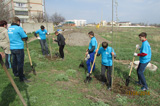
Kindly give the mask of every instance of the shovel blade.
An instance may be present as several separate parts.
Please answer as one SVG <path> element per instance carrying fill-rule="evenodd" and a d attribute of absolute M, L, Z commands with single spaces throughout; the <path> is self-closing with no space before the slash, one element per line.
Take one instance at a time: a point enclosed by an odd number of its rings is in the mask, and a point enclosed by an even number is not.
<path fill-rule="evenodd" d="M 89 83 L 92 79 L 92 78 L 88 76 L 87 78 L 86 76 L 86 80 L 85 78 L 84 83 Z"/>
<path fill-rule="evenodd" d="M 36 72 L 33 66 L 31 66 L 32 68 L 33 74 L 36 75 Z"/>
<path fill-rule="evenodd" d="M 126 84 L 124 85 L 128 86 L 130 81 L 130 76 L 128 76 L 128 78 L 126 80 Z"/>
<path fill-rule="evenodd" d="M 83 61 L 79 66 L 79 68 L 84 67 Z"/>

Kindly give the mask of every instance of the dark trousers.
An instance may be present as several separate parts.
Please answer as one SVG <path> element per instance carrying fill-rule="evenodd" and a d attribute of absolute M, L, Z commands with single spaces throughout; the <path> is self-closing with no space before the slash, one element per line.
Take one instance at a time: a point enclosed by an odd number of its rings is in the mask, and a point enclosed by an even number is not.
<path fill-rule="evenodd" d="M 88 72 L 89 74 L 91 70 L 91 64 L 93 64 L 94 58 L 94 56 L 95 52 L 93 52 L 89 54 L 90 56 L 90 58 L 86 61 Z M 94 64 L 92 72 L 93 70 L 94 72 L 95 66 L 95 64 Z"/>
<path fill-rule="evenodd" d="M 108 79 L 109 86 L 111 86 L 112 78 L 111 79 L 112 70 L 112 66 L 107 66 L 101 65 L 101 73 L 102 81 L 106 83 L 107 81 Z M 106 79 L 105 72 L 107 68 L 107 80 Z"/>
<path fill-rule="evenodd" d="M 138 80 L 138 82 L 144 86 L 146 88 L 148 88 L 145 78 L 144 74 L 143 74 L 147 65 L 149 62 L 147 63 L 139 63 L 137 70 Z"/>
<path fill-rule="evenodd" d="M 42 54 L 45 55 L 49 54 L 48 47 L 46 40 L 40 40 L 41 50 L 42 48 Z"/>
<path fill-rule="evenodd" d="M 17 76 L 18 75 L 20 80 L 23 81 L 24 76 L 23 72 L 24 60 L 24 49 L 14 49 L 16 50 L 11 50 L 12 60 L 12 69 L 15 76 Z"/>
<path fill-rule="evenodd" d="M 5 64 L 8 70 L 9 67 L 10 69 L 11 67 L 11 54 L 5 54 Z"/>
<path fill-rule="evenodd" d="M 64 51 L 63 50 L 65 45 L 60 45 L 59 47 L 59 51 L 61 58 L 64 58 Z"/>

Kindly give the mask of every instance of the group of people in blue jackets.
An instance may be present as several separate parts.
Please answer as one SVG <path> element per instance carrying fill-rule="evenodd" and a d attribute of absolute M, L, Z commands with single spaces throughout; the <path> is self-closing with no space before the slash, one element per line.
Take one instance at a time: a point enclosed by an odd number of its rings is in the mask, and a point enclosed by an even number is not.
<path fill-rule="evenodd" d="M 22 41 L 27 41 L 28 38 L 27 35 L 23 29 L 20 25 L 20 20 L 18 17 L 14 17 L 11 25 L 8 29 L 9 44 L 9 48 L 11 52 L 12 60 L 12 69 L 15 76 L 19 78 L 21 82 L 26 82 L 28 81 L 25 77 L 23 70 L 24 62 L 24 42 Z M 116 54 L 113 48 L 109 46 L 107 42 L 102 42 L 102 46 L 98 49 L 97 50 L 98 44 L 96 38 L 93 31 L 90 31 L 88 34 L 91 39 L 89 45 L 88 49 L 86 51 L 86 56 L 89 56 L 86 61 L 88 73 L 86 78 L 90 77 L 91 66 L 93 63 L 95 54 L 97 51 L 97 56 L 101 56 L 101 78 L 102 82 L 108 85 L 108 89 L 110 90 L 111 89 L 112 79 L 111 75 L 112 73 L 112 68 L 113 62 L 112 57 L 114 56 L 115 59 L 116 55 Z M 140 51 L 140 53 L 134 53 L 134 56 L 139 56 L 140 62 L 137 69 L 138 81 L 136 82 L 137 84 L 142 86 L 141 90 L 148 90 L 148 87 L 145 78 L 144 74 L 143 74 L 147 65 L 151 60 L 151 48 L 146 38 L 147 37 L 147 33 L 143 32 L 139 34 L 139 38 L 142 42 L 142 46 L 136 45 L 136 46 Z M 40 41 L 41 46 L 43 55 L 49 55 L 48 44 L 47 46 L 46 39 L 46 34 L 50 34 L 48 32 L 43 25 L 35 33 L 35 35 Z M 65 40 L 64 36 L 57 31 L 56 30 L 55 34 L 57 37 L 57 41 L 54 37 L 53 40 L 56 42 L 58 42 L 60 55 L 61 55 L 62 61 L 64 58 L 64 54 L 63 50 L 65 45 Z M 0 28 L 0 38 L 4 38 L 0 40 L 0 47 L 2 47 L 5 51 L 6 49 L 2 43 L 7 37 L 3 37 L 6 33 L 6 25 L 7 25 L 6 21 L 0 21 L 0 26 L 4 31 L 5 29 L 5 34 Z M 105 72 L 107 68 L 107 77 L 106 79 Z M 95 69 L 95 65 L 94 63 L 93 70 L 94 71 Z M 2 51 L 0 54 L 4 57 Z M 7 53 L 5 53 L 6 55 L 7 57 Z M 39 34 L 39 36 L 36 35 Z"/>
<path fill-rule="evenodd" d="M 116 54 L 113 48 L 109 46 L 107 42 L 102 42 L 102 47 L 99 48 L 99 50 L 97 50 L 97 41 L 94 35 L 94 32 L 92 31 L 91 30 L 88 34 L 91 39 L 89 45 L 88 49 L 86 51 L 86 55 L 90 54 L 89 55 L 89 57 L 86 62 L 88 71 L 87 78 L 85 79 L 91 79 L 89 75 L 90 75 L 91 68 L 91 64 L 93 64 L 93 65 L 93 71 L 95 70 L 95 63 L 94 65 L 93 63 L 94 59 L 94 56 L 97 51 L 97 56 L 100 56 L 101 54 L 101 80 L 103 84 L 107 84 L 109 90 L 111 89 L 112 79 L 111 75 L 112 73 L 112 68 L 113 62 L 112 57 L 115 58 L 116 56 Z M 148 90 L 148 86 L 146 82 L 144 74 L 143 74 L 147 65 L 151 60 L 151 49 L 150 45 L 147 40 L 146 37 L 147 37 L 147 33 L 143 32 L 139 34 L 139 38 L 141 42 L 142 40 L 142 46 L 136 45 L 136 49 L 137 47 L 140 51 L 140 53 L 136 53 L 132 54 L 135 56 L 139 56 L 140 62 L 137 69 L 138 81 L 136 82 L 134 82 L 138 85 L 142 85 L 141 90 Z M 107 77 L 106 79 L 105 72 L 107 68 Z"/>

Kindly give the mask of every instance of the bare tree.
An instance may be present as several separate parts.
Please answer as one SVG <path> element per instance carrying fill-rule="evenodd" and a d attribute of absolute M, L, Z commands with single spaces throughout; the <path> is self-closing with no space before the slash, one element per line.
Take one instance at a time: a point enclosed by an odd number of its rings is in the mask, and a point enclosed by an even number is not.
<path fill-rule="evenodd" d="M 0 2 L 0 20 L 4 20 L 8 21 L 10 17 L 10 15 L 8 7 L 5 7 L 4 3 L 2 2 Z"/>
<path fill-rule="evenodd" d="M 62 16 L 60 15 L 62 14 L 55 13 L 51 16 L 51 20 L 54 24 L 58 25 L 60 22 L 64 22 L 65 18 Z"/>
<path fill-rule="evenodd" d="M 37 12 L 37 14 L 34 14 L 33 13 L 32 18 L 34 22 L 43 22 L 44 16 L 43 18 L 43 13 L 41 12 Z"/>

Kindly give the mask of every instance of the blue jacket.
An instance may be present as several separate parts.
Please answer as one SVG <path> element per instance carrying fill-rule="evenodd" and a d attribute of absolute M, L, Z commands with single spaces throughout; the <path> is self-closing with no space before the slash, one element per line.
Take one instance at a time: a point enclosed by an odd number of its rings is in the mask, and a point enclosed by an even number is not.
<path fill-rule="evenodd" d="M 113 62 L 112 64 L 112 56 L 111 52 L 113 51 L 115 56 L 117 54 L 115 53 L 113 48 L 108 46 L 106 50 L 102 47 L 99 49 L 98 54 L 101 54 L 102 60 L 101 60 L 103 65 L 106 66 L 112 66 Z"/>
<path fill-rule="evenodd" d="M 43 31 L 40 29 L 35 32 L 35 33 L 40 35 L 38 36 L 42 39 L 40 40 L 45 40 L 46 38 L 47 30 L 45 28 Z"/>
<path fill-rule="evenodd" d="M 8 29 L 8 34 L 10 42 L 10 48 L 11 50 L 16 49 L 24 49 L 24 41 L 23 43 L 22 38 L 27 38 L 27 36 L 22 27 L 21 27 L 17 24 L 13 24 L 15 23 L 11 24 L 11 25 Z"/>

